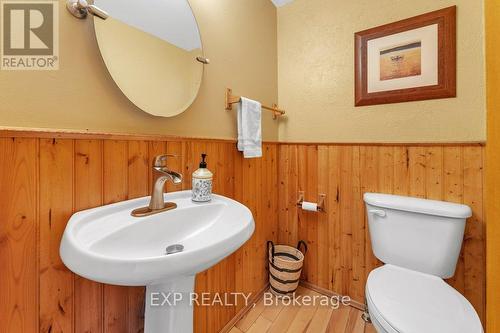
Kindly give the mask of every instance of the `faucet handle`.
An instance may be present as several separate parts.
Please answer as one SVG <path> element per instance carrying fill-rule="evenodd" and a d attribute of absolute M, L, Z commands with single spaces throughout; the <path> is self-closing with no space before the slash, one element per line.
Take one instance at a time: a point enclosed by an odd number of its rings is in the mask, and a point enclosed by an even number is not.
<path fill-rule="evenodd" d="M 153 167 L 167 167 L 167 158 L 170 157 L 177 157 L 180 155 L 170 154 L 161 154 L 163 155 L 158 155 L 154 157 L 153 162 Z"/>

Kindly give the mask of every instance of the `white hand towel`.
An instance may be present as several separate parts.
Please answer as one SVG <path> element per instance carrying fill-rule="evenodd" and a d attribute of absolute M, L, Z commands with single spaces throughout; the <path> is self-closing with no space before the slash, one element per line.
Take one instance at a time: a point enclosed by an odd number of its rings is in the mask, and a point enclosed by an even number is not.
<path fill-rule="evenodd" d="M 261 122 L 261 103 L 242 97 L 237 111 L 238 135 L 238 150 L 243 152 L 245 158 L 249 158 L 262 157 L 262 145 Z"/>

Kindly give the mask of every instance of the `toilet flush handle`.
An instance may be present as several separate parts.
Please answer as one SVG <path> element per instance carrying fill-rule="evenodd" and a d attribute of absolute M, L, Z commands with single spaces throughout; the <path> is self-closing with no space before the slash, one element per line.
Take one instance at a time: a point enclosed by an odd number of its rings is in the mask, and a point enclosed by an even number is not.
<path fill-rule="evenodd" d="M 385 217 L 386 216 L 386 212 L 383 210 L 375 209 L 371 209 L 373 210 L 369 210 L 368 213 L 381 217 Z"/>

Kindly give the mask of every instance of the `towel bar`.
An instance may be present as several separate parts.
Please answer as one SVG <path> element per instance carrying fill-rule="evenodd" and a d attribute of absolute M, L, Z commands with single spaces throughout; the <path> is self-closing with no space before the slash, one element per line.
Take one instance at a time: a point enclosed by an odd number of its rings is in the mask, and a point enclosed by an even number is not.
<path fill-rule="evenodd" d="M 239 103 L 241 100 L 241 96 L 238 96 L 232 95 L 232 91 L 230 88 L 226 88 L 225 99 L 225 109 L 229 111 L 230 110 L 232 110 L 232 104 Z M 262 104 L 262 108 L 273 112 L 273 119 L 275 119 L 279 116 L 283 116 L 285 113 L 285 111 L 278 108 L 279 107 L 275 104 L 271 107 L 263 105 Z"/>

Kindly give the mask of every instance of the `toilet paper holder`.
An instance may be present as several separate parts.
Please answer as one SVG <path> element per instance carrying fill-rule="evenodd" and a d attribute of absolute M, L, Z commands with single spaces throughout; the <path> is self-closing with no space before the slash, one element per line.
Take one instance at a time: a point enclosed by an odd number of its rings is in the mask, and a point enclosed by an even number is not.
<path fill-rule="evenodd" d="M 320 212 L 325 212 L 325 206 L 326 194 L 319 194 L 318 196 L 317 211 Z M 297 207 L 302 208 L 302 204 L 304 201 L 304 191 L 299 191 L 298 194 Z"/>

